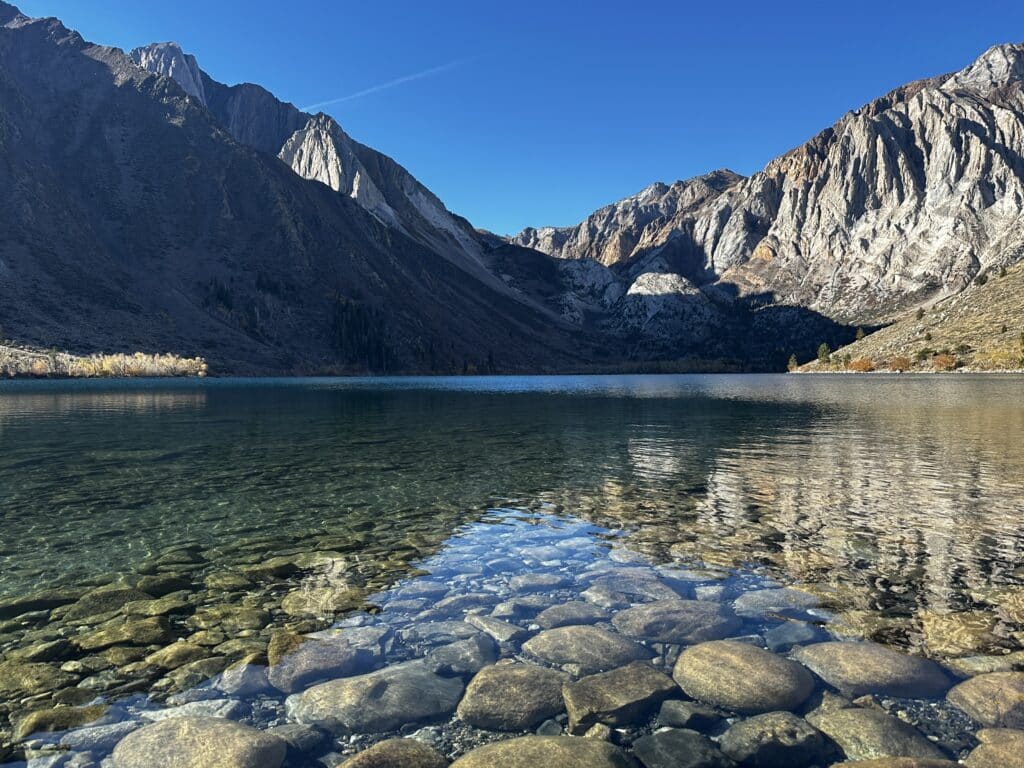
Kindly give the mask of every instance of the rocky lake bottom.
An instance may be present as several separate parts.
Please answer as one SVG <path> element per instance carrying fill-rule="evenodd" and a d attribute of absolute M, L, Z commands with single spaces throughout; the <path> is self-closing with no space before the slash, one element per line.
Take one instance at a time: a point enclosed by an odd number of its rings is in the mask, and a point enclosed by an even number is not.
<path fill-rule="evenodd" d="M 911 407 L 899 409 L 923 434 L 894 451 L 877 425 L 873 453 L 847 447 L 866 430 L 855 383 L 842 407 L 819 395 L 810 413 L 779 396 L 751 412 L 744 380 L 737 391 L 680 403 L 687 390 L 631 386 L 565 395 L 565 385 L 509 406 L 510 393 L 491 393 L 467 410 L 467 393 L 388 394 L 338 414 L 339 398 L 363 397 L 349 385 L 317 395 L 281 426 L 280 400 L 231 392 L 230 406 L 212 408 L 218 389 L 139 395 L 76 399 L 65 441 L 81 443 L 52 465 L 46 458 L 59 437 L 22 441 L 0 461 L 7 496 L 0 585 L 0 764 L 76 768 L 422 766 L 631 766 L 646 768 L 744 766 L 1009 767 L 1024 764 L 1024 578 L 1017 479 L 986 452 L 1013 463 L 1018 410 L 965 413 L 962 425 L 999 423 L 999 431 L 959 429 L 956 458 L 932 397 L 927 428 Z M 0 440 L 6 445 L 52 418 L 50 393 L 31 390 L 31 400 L 0 396 Z M 199 438 L 180 410 L 222 420 L 212 436 Z M 276 446 L 270 456 L 232 453 L 255 433 Z M 756 434 L 723 445 L 720 430 L 737 418 Z M 815 425 L 812 451 L 791 447 L 807 419 Z M 113 419 L 122 427 L 98 447 L 94 423 Z M 61 539 L 43 507 L 61 509 L 71 536 Z M 55 472 L 71 480 L 41 494 L 42 478 Z M 977 520 L 950 513 L 975 504 L 985 508 Z M 895 475 L 903 495 L 879 496 Z M 872 477 L 878 461 L 889 468 L 889 480 Z M 997 434 L 1007 440 L 979 447 L 979 438 Z"/>

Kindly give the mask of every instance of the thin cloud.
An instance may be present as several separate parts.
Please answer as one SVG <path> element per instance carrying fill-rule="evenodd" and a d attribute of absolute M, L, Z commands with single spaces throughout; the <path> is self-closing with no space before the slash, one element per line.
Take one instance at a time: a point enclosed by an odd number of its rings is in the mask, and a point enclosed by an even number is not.
<path fill-rule="evenodd" d="M 349 101 L 386 90 L 410 82 L 423 79 L 453 70 L 470 59 L 460 59 L 448 63 L 433 67 L 372 86 L 348 95 L 331 99 L 301 107 L 301 111 L 309 111 L 318 110 L 324 107 Z"/>

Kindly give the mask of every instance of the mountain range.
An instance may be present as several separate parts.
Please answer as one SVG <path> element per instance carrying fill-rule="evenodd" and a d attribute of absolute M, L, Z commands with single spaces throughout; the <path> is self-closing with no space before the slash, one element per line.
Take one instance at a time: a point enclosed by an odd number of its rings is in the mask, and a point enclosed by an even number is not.
<path fill-rule="evenodd" d="M 159 43 L 128 51 L 89 43 L 55 19 L 31 19 L 0 1 L 0 203 L 0 336 L 19 344 L 78 352 L 168 352 L 206 358 L 213 372 L 513 372 L 706 369 L 778 370 L 792 354 L 811 360 L 822 341 L 834 348 L 916 309 L 960 295 L 979 275 L 1010 266 L 1024 258 L 1024 46 L 997 45 L 960 72 L 910 83 L 862 107 L 748 178 L 725 169 L 670 184 L 658 183 L 597 211 L 575 226 L 530 228 L 509 238 L 473 228 L 394 160 L 351 138 L 331 116 L 305 113 L 255 84 L 222 85 L 175 43 Z"/>

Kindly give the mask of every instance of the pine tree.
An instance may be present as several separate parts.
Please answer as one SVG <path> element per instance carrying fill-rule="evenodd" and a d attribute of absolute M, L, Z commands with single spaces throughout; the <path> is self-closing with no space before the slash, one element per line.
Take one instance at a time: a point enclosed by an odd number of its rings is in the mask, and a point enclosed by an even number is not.
<path fill-rule="evenodd" d="M 799 366 L 798 360 L 795 354 L 792 354 L 789 359 L 787 366 L 787 369 L 791 372 L 795 371 Z"/>
<path fill-rule="evenodd" d="M 865 337 L 866 333 L 862 327 L 858 327 L 855 336 L 856 340 L 859 341 Z"/>
<path fill-rule="evenodd" d="M 830 347 L 827 343 L 823 342 L 819 347 L 817 351 L 817 358 L 820 362 L 825 363 L 829 362 L 831 353 Z"/>

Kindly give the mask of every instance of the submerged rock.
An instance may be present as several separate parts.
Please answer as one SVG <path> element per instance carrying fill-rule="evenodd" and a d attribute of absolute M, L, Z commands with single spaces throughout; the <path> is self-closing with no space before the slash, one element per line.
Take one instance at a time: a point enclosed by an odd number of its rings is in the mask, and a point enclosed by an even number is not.
<path fill-rule="evenodd" d="M 369 654 L 342 641 L 317 639 L 282 631 L 273 635 L 267 650 L 269 664 L 268 679 L 273 686 L 284 693 L 293 693 L 311 683 L 333 677 L 345 676 L 365 672 L 372 660 Z"/>
<path fill-rule="evenodd" d="M 773 652 L 785 652 L 796 646 L 822 642 L 829 639 L 828 634 L 818 626 L 803 622 L 795 622 L 789 621 L 775 627 L 765 632 L 764 639 L 766 647 Z"/>
<path fill-rule="evenodd" d="M 496 641 L 502 643 L 519 641 L 530 635 L 529 631 L 517 625 L 491 617 L 475 615 L 467 617 L 466 621 L 488 635 Z"/>
<path fill-rule="evenodd" d="M 887 757 L 911 757 L 935 759 L 944 759 L 944 754 L 917 729 L 877 709 L 853 707 L 844 709 L 820 710 L 808 714 L 807 719 L 811 724 L 838 744 L 848 759 L 859 760 Z"/>
<path fill-rule="evenodd" d="M 912 698 L 937 698 L 947 690 L 952 682 L 940 666 L 929 660 L 897 652 L 877 644 L 866 642 L 827 642 L 800 648 L 792 656 L 844 695 L 850 697 L 872 694 Z"/>
<path fill-rule="evenodd" d="M 721 751 L 741 765 L 756 768 L 788 768 L 795 766 L 822 764 L 831 754 L 829 743 L 823 734 L 802 718 L 788 712 L 771 712 L 735 722 L 720 738 Z"/>
<path fill-rule="evenodd" d="M 646 768 L 734 768 L 735 764 L 733 760 L 722 753 L 712 741 L 695 731 L 678 729 L 667 729 L 645 736 L 634 742 L 633 747 L 636 756 Z"/>
<path fill-rule="evenodd" d="M 314 686 L 302 693 L 291 695 L 286 701 L 286 712 L 293 721 L 322 727 L 334 733 L 382 733 L 396 730 L 404 725 L 437 719 L 454 711 L 463 692 L 463 684 L 460 679 L 442 677 L 430 671 L 421 660 L 392 666 L 368 674 L 334 680 Z"/>
<path fill-rule="evenodd" d="M 83 592 L 79 589 L 53 589 L 25 595 L 18 595 L 0 600 L 0 620 L 10 619 L 27 613 L 50 610 L 76 602 L 81 596 Z"/>
<path fill-rule="evenodd" d="M 775 588 L 749 591 L 741 595 L 734 601 L 733 606 L 736 613 L 742 616 L 755 617 L 761 617 L 771 613 L 784 613 L 814 607 L 821 603 L 817 597 L 807 592 L 793 588 Z"/>
<path fill-rule="evenodd" d="M 121 610 L 125 604 L 137 601 L 147 601 L 152 600 L 153 596 L 135 588 L 119 587 L 105 587 L 87 592 L 77 601 L 68 607 L 63 613 L 62 619 L 69 621 L 81 619 Z"/>
<path fill-rule="evenodd" d="M 679 690 L 671 678 L 646 664 L 638 662 L 608 672 L 587 676 L 576 682 L 564 685 L 563 695 L 569 716 L 569 731 L 573 734 L 583 734 L 595 723 L 618 726 L 641 722 L 654 712 L 663 701 Z"/>
<path fill-rule="evenodd" d="M 483 634 L 478 635 L 433 649 L 425 657 L 426 665 L 434 672 L 448 676 L 470 677 L 486 666 L 494 663 L 498 656 L 498 650 L 493 639 Z"/>
<path fill-rule="evenodd" d="M 650 650 L 621 636 L 595 627 L 574 625 L 543 631 L 522 645 L 525 652 L 553 665 L 574 665 L 581 675 L 591 674 L 624 665 L 634 661 L 650 659 L 653 655 Z"/>
<path fill-rule="evenodd" d="M 1024 768 L 1024 730 L 1004 729 L 982 729 L 977 734 L 980 745 L 973 750 L 963 762 L 970 768 Z"/>
<path fill-rule="evenodd" d="M 948 760 L 904 757 L 892 757 L 867 760 L 846 761 L 834 764 L 836 768 L 840 765 L 844 768 L 956 768 L 959 764 Z"/>
<path fill-rule="evenodd" d="M 174 640 L 165 616 L 138 620 L 130 620 L 103 625 L 95 630 L 74 638 L 73 642 L 82 650 L 91 651 L 101 650 L 117 645 L 145 645 L 164 644 Z"/>
<path fill-rule="evenodd" d="M 552 629 L 564 626 L 575 625 L 586 625 L 608 620 L 609 616 L 606 612 L 597 606 L 590 603 L 579 601 L 574 601 L 549 607 L 536 616 L 535 620 L 538 625 L 544 629 Z"/>
<path fill-rule="evenodd" d="M 81 726 L 99 719 L 107 712 L 108 707 L 104 705 L 94 705 L 85 707 L 57 707 L 33 711 L 19 720 L 14 730 L 14 740 L 19 741 L 33 734 L 43 732 L 58 732 Z"/>
<path fill-rule="evenodd" d="M 448 761 L 431 746 L 412 739 L 398 738 L 382 741 L 359 753 L 342 764 L 342 768 L 446 768 Z"/>
<path fill-rule="evenodd" d="M 10 699 L 50 692 L 73 684 L 77 679 L 74 675 L 64 672 L 53 664 L 13 661 L 0 662 L 0 696 Z"/>
<path fill-rule="evenodd" d="M 217 718 L 193 717 L 180 717 L 166 720 L 137 730 L 122 739 L 114 749 L 112 757 L 114 768 L 279 768 L 285 758 L 286 746 L 284 741 L 247 726 Z"/>
<path fill-rule="evenodd" d="M 663 726 L 701 731 L 708 731 L 718 725 L 724 716 L 712 708 L 696 702 L 688 701 L 669 700 L 662 704 L 658 716 L 658 723 Z"/>
<path fill-rule="evenodd" d="M 983 725 L 992 728 L 1024 728 L 1024 672 L 999 672 L 980 675 L 960 683 L 948 692 L 947 698 L 949 702 Z"/>
<path fill-rule="evenodd" d="M 521 731 L 530 729 L 565 710 L 561 686 L 569 679 L 564 673 L 531 664 L 511 664 L 501 664 L 484 668 L 471 681 L 457 711 L 460 719 L 478 728 L 502 731 Z"/>
<path fill-rule="evenodd" d="M 483 746 L 473 750 L 454 762 L 451 768 L 538 768 L 545 766 L 564 768 L 635 768 L 633 762 L 619 749 L 601 740 L 568 736 L 525 736 Z"/>
<path fill-rule="evenodd" d="M 661 643 L 688 644 L 721 639 L 729 636 L 741 626 L 741 621 L 728 607 L 715 603 L 693 600 L 672 599 L 646 603 L 617 613 L 612 620 L 613 625 L 625 635 Z"/>
<path fill-rule="evenodd" d="M 146 664 L 168 670 L 175 669 L 184 665 L 210 656 L 210 650 L 187 642 L 178 642 L 167 646 L 149 655 L 145 659 Z"/>
<path fill-rule="evenodd" d="M 815 686 L 809 672 L 797 663 L 746 643 L 735 641 L 713 641 L 693 646 L 683 651 L 676 663 L 673 676 L 685 693 L 698 700 L 733 711 L 753 714 L 778 710 L 793 710 L 809 697 Z"/>

